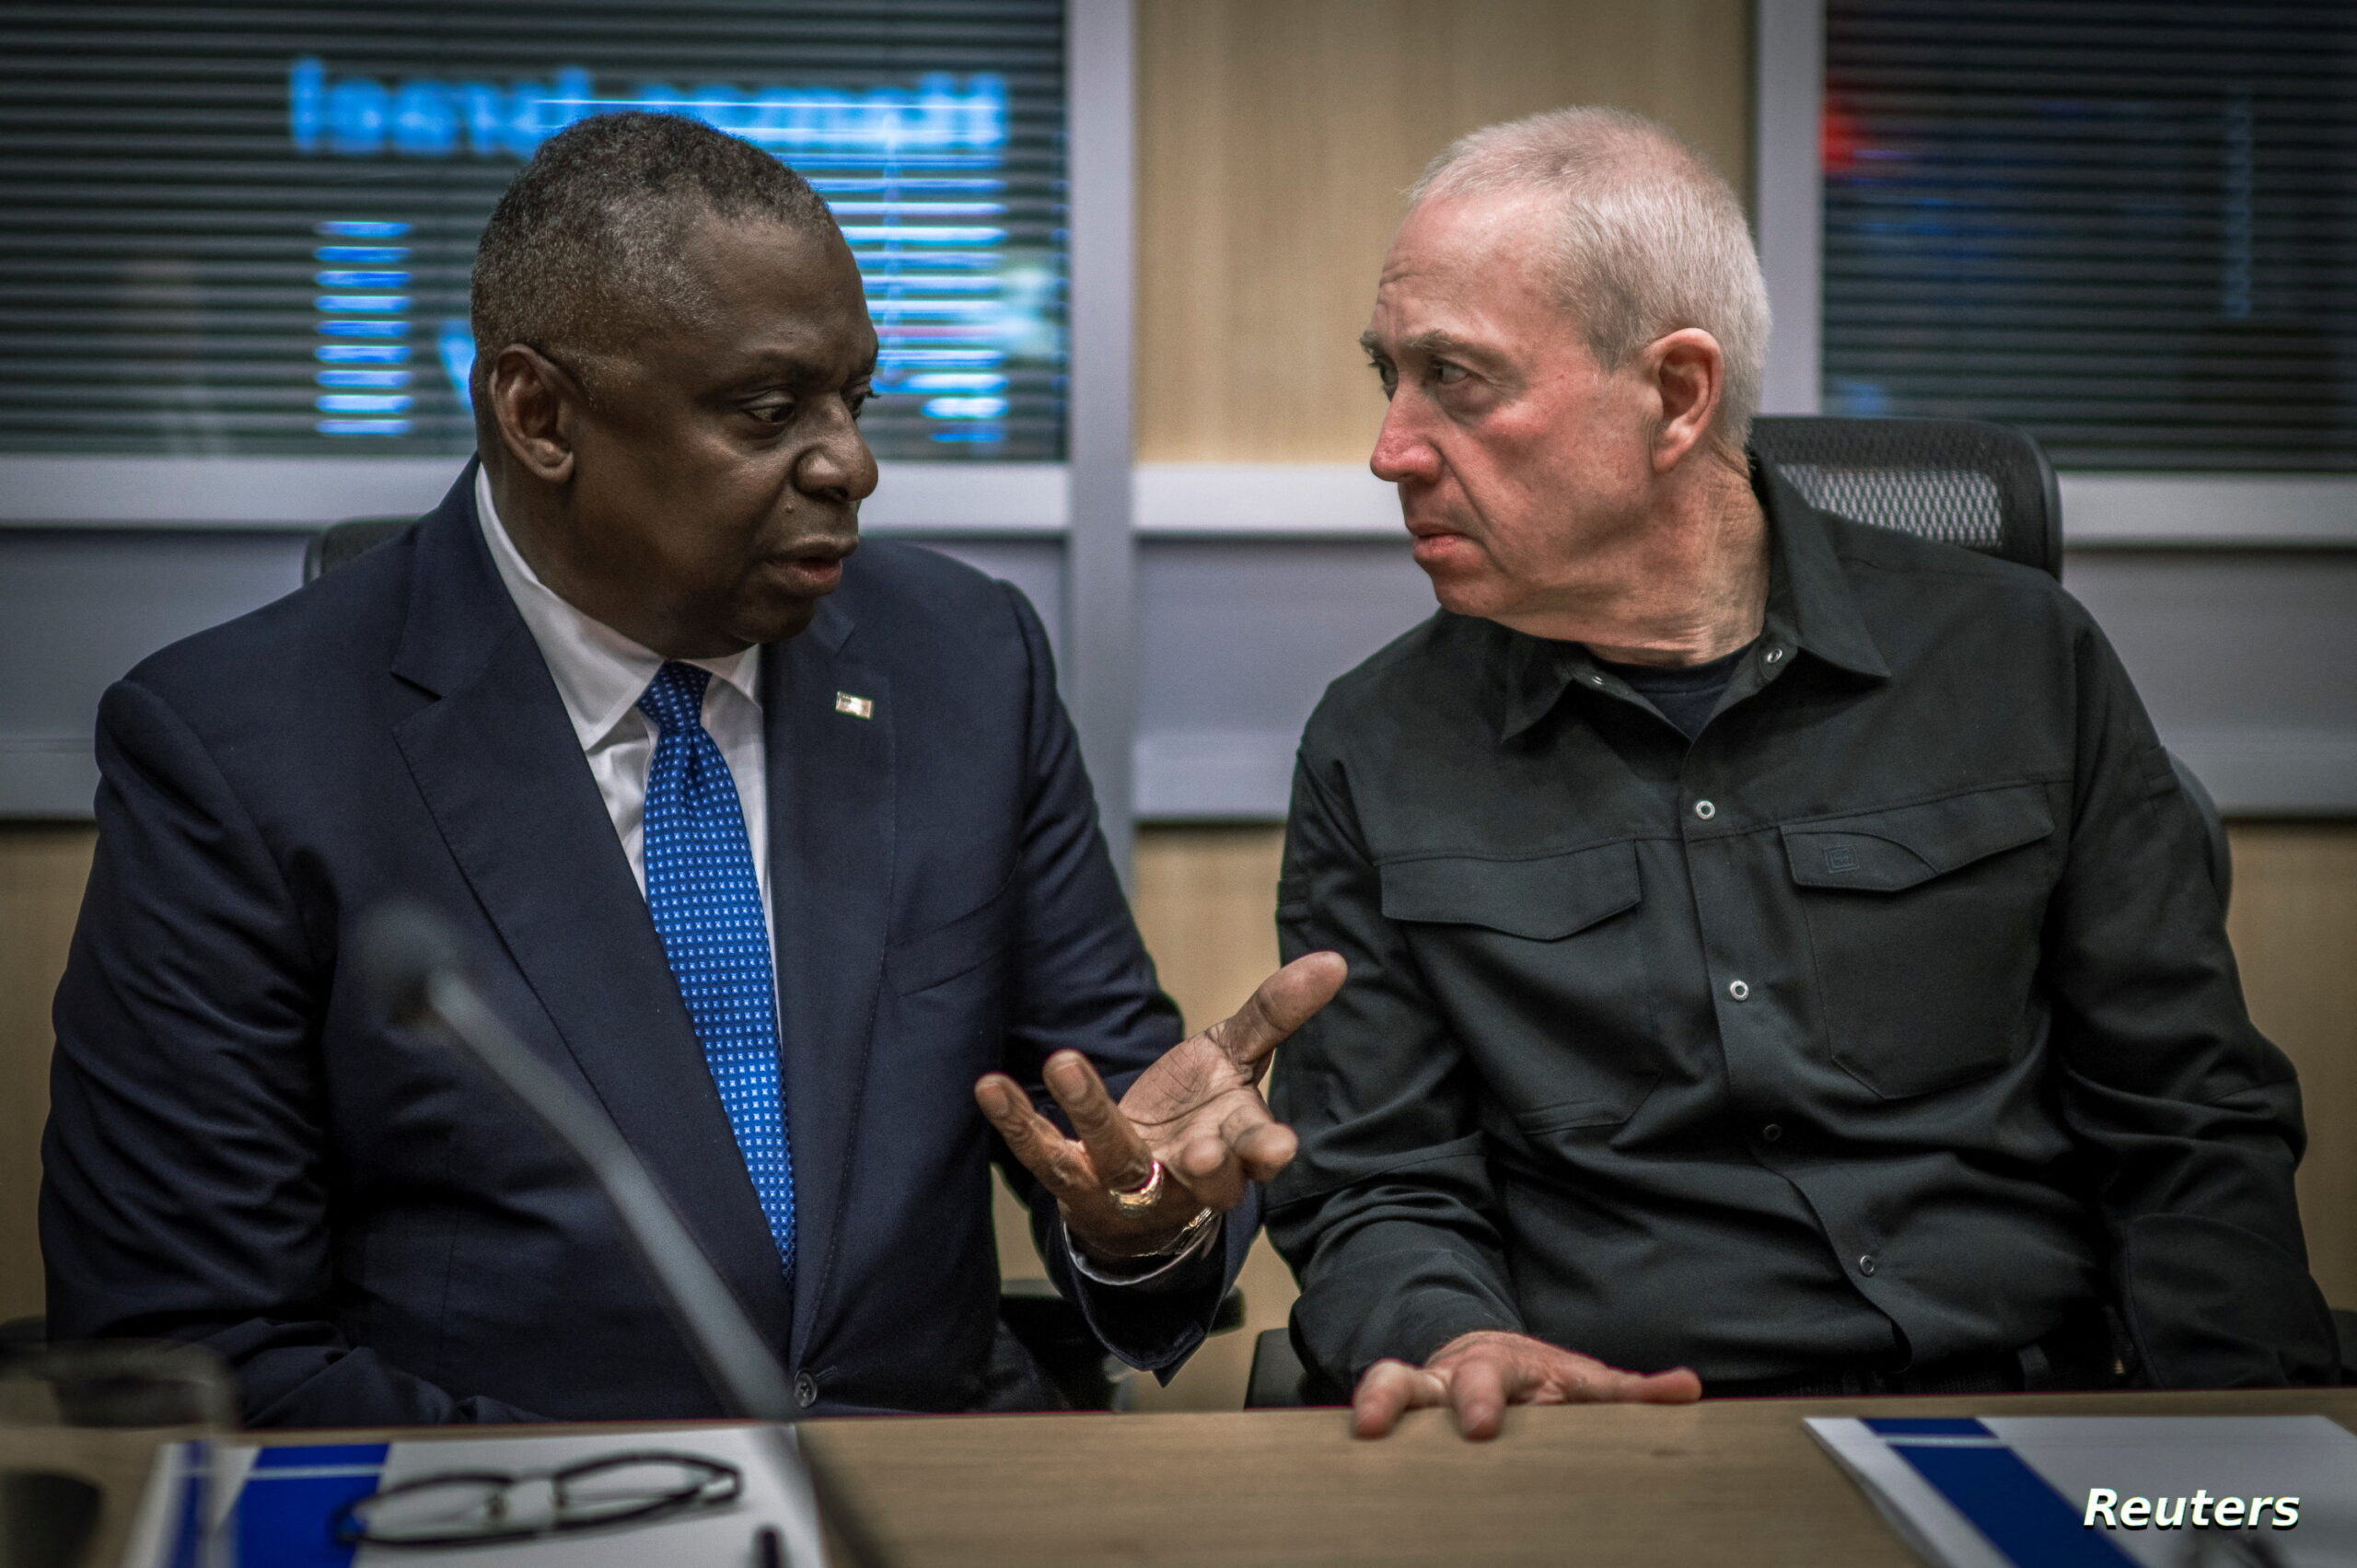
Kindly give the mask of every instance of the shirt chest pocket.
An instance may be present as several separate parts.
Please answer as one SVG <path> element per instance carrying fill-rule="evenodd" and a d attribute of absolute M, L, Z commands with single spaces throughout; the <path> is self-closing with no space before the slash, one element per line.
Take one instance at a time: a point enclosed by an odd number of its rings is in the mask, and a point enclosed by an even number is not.
<path fill-rule="evenodd" d="M 1807 923 L 1830 1052 L 1848 1072 L 1886 1098 L 1929 1093 L 1981 1078 L 2017 1060 L 2028 1043 L 2046 904 L 2054 877 L 2054 825 L 2044 785 L 2022 784 L 1782 829 L 1787 865 Z"/>
<path fill-rule="evenodd" d="M 1514 860 L 1432 856 L 1385 864 L 1380 869 L 1382 912 L 1401 927 L 1431 993 L 1501 1108 L 1526 1132 L 1616 1124 L 1631 1115 L 1659 1075 L 1652 1043 L 1656 1037 L 1641 914 L 1643 890 L 1633 844 L 1619 842 L 1561 854 Z"/>

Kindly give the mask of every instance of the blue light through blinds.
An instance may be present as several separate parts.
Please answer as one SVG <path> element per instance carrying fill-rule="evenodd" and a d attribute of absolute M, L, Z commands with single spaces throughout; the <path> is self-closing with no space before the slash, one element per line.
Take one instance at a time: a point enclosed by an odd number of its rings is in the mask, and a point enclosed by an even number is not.
<path fill-rule="evenodd" d="M 494 0 L 232 4 L 17 3 L 0 8 L 0 450 L 185 455 L 453 454 L 469 450 L 467 280 L 479 227 L 524 157 L 571 120 L 606 110 L 651 109 L 695 116 L 771 150 L 804 173 L 832 206 L 858 257 L 882 345 L 877 390 L 864 424 L 879 455 L 897 459 L 1052 459 L 1062 456 L 1065 319 L 1062 0 Z"/>
<path fill-rule="evenodd" d="M 2139 4 L 2112 0 L 1829 0 L 1826 10 L 1824 408 L 1832 413 L 1970 415 L 2014 422 L 2038 436 L 2059 464 L 2080 469 L 2314 470 L 2357 470 L 2357 4 Z"/>

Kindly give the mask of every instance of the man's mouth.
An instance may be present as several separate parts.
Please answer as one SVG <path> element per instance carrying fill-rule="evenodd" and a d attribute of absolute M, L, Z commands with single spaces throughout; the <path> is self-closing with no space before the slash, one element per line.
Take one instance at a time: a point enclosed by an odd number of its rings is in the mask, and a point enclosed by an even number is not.
<path fill-rule="evenodd" d="M 1406 527 L 1411 537 L 1411 557 L 1420 566 L 1428 570 L 1462 562 L 1474 551 L 1474 542 L 1469 535 L 1436 520 L 1411 518 L 1406 520 Z"/>
<path fill-rule="evenodd" d="M 775 564 L 797 592 L 814 596 L 831 592 L 840 583 L 842 561 L 856 548 L 856 539 L 846 541 L 819 541 L 797 546 L 772 558 Z"/>

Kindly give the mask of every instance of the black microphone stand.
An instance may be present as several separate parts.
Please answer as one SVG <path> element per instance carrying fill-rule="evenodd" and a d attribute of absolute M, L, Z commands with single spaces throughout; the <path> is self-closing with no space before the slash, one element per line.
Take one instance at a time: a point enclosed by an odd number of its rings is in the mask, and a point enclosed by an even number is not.
<path fill-rule="evenodd" d="M 666 1303 L 723 1403 L 740 1417 L 791 1425 L 803 1414 L 782 1367 L 724 1280 L 611 1121 L 518 1040 L 466 976 L 459 945 L 441 917 L 415 903 L 392 902 L 370 911 L 359 923 L 354 947 L 365 990 L 377 1013 L 397 1028 L 433 1032 L 485 1072 L 586 1167 L 609 1202 L 643 1270 Z M 783 1444 L 807 1476 L 825 1523 L 858 1568 L 884 1568 L 885 1560 L 853 1512 L 801 1443 Z"/>

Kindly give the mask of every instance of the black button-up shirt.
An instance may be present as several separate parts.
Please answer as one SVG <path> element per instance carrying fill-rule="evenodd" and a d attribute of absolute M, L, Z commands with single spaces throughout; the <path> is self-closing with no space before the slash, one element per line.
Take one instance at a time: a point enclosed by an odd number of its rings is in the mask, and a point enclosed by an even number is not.
<path fill-rule="evenodd" d="M 2098 1302 L 2120 1307 L 2153 1380 L 2178 1386 L 2329 1377 L 2330 1326 L 2307 1273 L 2292 1180 L 2303 1137 L 2292 1066 L 2247 1021 L 2205 859 L 2205 830 L 2114 655 L 2084 610 L 2038 572 L 1824 515 L 1766 479 L 1772 574 L 1763 631 L 1693 741 L 1576 645 L 1442 612 L 1334 684 L 1308 726 L 1298 763 L 1278 919 L 1286 957 L 1330 947 L 1352 965 L 1341 995 L 1277 1054 L 1271 1098 L 1302 1147 L 1271 1192 L 1271 1231 L 1304 1285 L 1295 1320 L 1314 1362 L 1346 1382 L 1380 1355 L 1416 1359 L 1473 1329 L 1522 1330 L 1638 1370 L 1689 1364 L 1709 1382 L 1923 1364 L 2030 1344 Z"/>

